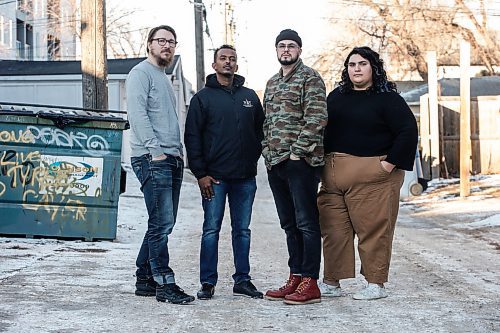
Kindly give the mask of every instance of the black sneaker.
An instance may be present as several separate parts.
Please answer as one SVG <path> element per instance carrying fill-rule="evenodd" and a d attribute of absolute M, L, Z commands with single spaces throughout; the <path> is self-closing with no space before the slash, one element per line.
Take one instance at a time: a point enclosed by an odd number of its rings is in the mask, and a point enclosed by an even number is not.
<path fill-rule="evenodd" d="M 183 289 L 182 289 L 174 283 L 170 284 L 166 284 L 160 285 L 156 288 L 156 299 L 157 301 L 173 303 L 174 304 L 186 304 L 194 301 L 194 297 L 186 294 Z"/>
<path fill-rule="evenodd" d="M 139 277 L 138 275 L 135 285 L 136 286 L 135 295 L 140 296 L 155 296 L 156 294 L 156 287 L 159 285 L 154 281 L 153 277 Z"/>
<path fill-rule="evenodd" d="M 233 288 L 233 295 L 238 296 L 244 296 L 254 298 L 263 298 L 263 293 L 258 291 L 255 286 L 254 286 L 250 280 L 246 280 L 248 281 L 243 281 L 239 283 L 236 283 Z"/>
<path fill-rule="evenodd" d="M 201 300 L 207 300 L 212 298 L 214 294 L 215 289 L 214 285 L 207 283 L 203 283 L 201 288 L 198 292 L 197 294 L 197 298 Z"/>

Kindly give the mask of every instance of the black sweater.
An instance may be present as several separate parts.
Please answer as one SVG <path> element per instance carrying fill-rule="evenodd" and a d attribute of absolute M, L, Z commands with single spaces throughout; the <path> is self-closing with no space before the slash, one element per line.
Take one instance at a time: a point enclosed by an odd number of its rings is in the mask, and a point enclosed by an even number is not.
<path fill-rule="evenodd" d="M 257 172 L 257 163 L 262 150 L 264 112 L 260 100 L 254 91 L 243 86 L 244 80 L 243 76 L 235 75 L 231 91 L 218 83 L 215 74 L 210 74 L 207 78 L 205 87 L 192 97 L 187 115 L 184 140 L 187 152 L 189 167 L 195 176 L 199 179 L 208 175 L 218 179 L 242 179 L 255 176 Z"/>
<path fill-rule="evenodd" d="M 362 157 L 387 155 L 386 161 L 391 163 L 404 170 L 412 170 L 416 152 L 418 137 L 418 132 L 415 117 L 402 97 L 397 92 L 384 92 L 380 93 L 353 90 L 345 94 L 341 94 L 338 87 L 327 96 L 327 107 L 329 116 L 324 139 L 325 153 L 340 152 Z"/>

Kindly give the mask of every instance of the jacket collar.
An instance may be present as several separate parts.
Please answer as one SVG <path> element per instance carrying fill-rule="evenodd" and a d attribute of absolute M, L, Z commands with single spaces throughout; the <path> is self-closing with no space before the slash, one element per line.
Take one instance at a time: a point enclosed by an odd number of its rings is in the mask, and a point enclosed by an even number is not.
<path fill-rule="evenodd" d="M 227 90 L 227 88 L 219 83 L 217 79 L 216 74 L 211 74 L 207 76 L 206 81 L 206 86 L 209 87 L 214 88 L 223 89 Z M 242 76 L 237 74 L 234 74 L 233 83 L 232 89 L 233 91 L 240 88 L 244 84 L 245 80 L 246 79 Z"/>

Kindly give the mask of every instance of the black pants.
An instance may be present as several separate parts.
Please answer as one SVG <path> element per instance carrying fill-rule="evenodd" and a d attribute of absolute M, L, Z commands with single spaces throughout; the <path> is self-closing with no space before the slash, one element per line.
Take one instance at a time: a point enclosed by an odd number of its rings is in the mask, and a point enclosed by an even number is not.
<path fill-rule="evenodd" d="M 288 263 L 291 274 L 300 274 L 305 277 L 311 277 L 318 280 L 321 257 L 321 237 L 319 223 L 319 217 L 317 205 L 317 196 L 319 180 L 319 168 L 311 166 L 301 159 L 297 161 L 287 160 L 272 167 L 268 172 L 268 179 L 274 198 L 281 226 L 285 230 L 289 257 Z"/>

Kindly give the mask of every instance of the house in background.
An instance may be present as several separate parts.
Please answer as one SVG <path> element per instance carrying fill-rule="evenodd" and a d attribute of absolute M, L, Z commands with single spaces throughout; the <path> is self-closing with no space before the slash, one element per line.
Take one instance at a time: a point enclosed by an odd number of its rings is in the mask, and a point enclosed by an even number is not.
<path fill-rule="evenodd" d="M 3 60 L 0 64 L 0 105 L 6 106 L 10 103 L 42 104 L 47 105 L 80 108 L 82 107 L 82 74 L 80 61 L 25 61 Z M 125 84 L 126 78 L 131 69 L 146 58 L 132 58 L 130 59 L 108 59 L 108 105 L 110 110 L 127 110 Z M 188 103 L 194 93 L 190 83 L 184 78 L 180 56 L 176 55 L 172 64 L 166 70 L 167 75 L 171 78 L 177 98 L 177 111 L 182 138 L 183 136 Z M 129 130 L 123 134 L 122 162 L 127 165 L 130 163 Z"/>
<path fill-rule="evenodd" d="M 0 59 L 13 60 L 74 60 L 76 56 L 78 22 L 76 16 L 77 9 L 76 0 L 5 0 L 0 3 Z"/>
<path fill-rule="evenodd" d="M 500 76 L 485 76 L 483 77 L 473 77 L 470 84 L 471 90 L 470 97 L 487 96 L 496 96 L 500 95 Z M 420 96 L 424 95 L 428 93 L 428 83 L 423 83 L 409 90 L 402 90 L 401 96 L 402 96 L 410 107 L 413 113 L 418 117 L 420 110 Z M 457 78 L 443 78 L 438 81 L 440 91 L 439 96 L 460 96 L 460 80 Z"/>

